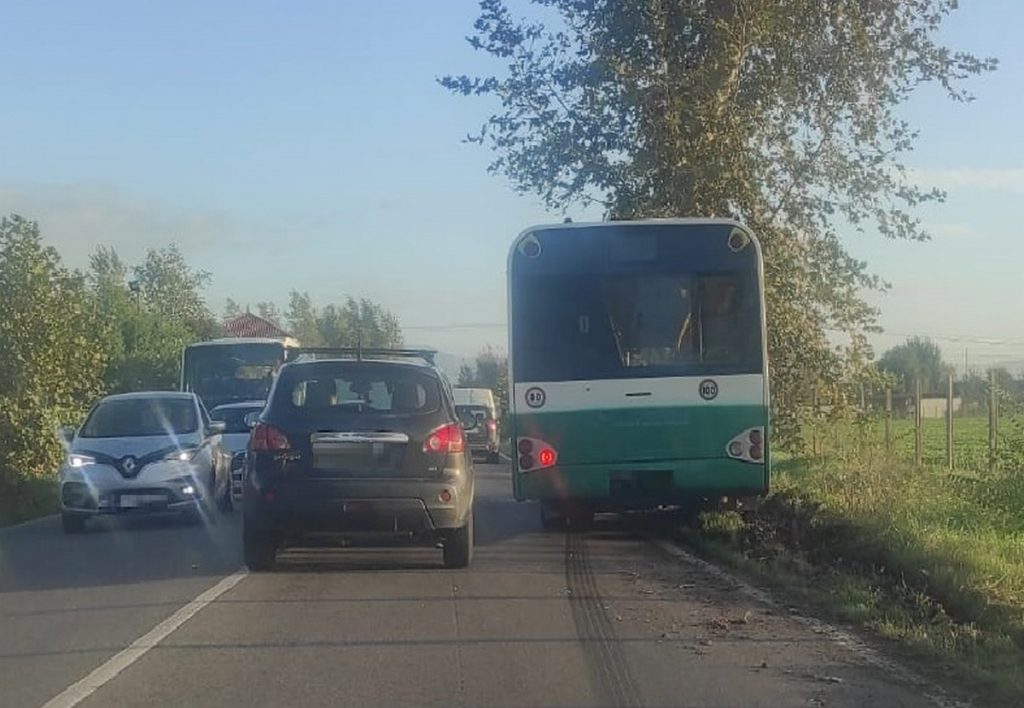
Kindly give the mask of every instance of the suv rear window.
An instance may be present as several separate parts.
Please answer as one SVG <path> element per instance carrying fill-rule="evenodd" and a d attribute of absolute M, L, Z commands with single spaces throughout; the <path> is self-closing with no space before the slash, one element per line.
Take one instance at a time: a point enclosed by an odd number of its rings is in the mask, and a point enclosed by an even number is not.
<path fill-rule="evenodd" d="M 332 414 L 337 413 L 403 415 L 432 413 L 440 407 L 441 395 L 439 380 L 428 372 L 401 365 L 348 362 L 317 362 L 288 367 L 283 371 L 274 389 L 271 407 L 277 410 L 288 410 L 296 414 Z"/>

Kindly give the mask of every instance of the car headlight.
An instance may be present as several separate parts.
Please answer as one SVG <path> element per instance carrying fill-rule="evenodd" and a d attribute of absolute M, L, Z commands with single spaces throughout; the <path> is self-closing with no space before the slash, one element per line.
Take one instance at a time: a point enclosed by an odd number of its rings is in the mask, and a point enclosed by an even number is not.
<path fill-rule="evenodd" d="M 86 466 L 95 464 L 95 459 L 87 455 L 75 454 L 69 454 L 67 458 L 67 463 L 70 468 L 81 468 Z"/>
<path fill-rule="evenodd" d="M 165 456 L 163 460 L 172 461 L 176 461 L 187 462 L 192 460 L 199 451 L 199 448 L 186 448 L 175 450 Z"/>

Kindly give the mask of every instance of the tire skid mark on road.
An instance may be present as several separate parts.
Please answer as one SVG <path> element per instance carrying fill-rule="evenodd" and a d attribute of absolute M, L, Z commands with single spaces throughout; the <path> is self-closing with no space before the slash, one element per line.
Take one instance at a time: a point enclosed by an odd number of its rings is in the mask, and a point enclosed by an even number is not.
<path fill-rule="evenodd" d="M 569 531 L 565 535 L 565 575 L 572 615 L 578 637 L 583 641 L 583 649 L 595 686 L 599 687 L 603 699 L 611 705 L 627 708 L 642 705 L 636 683 L 630 671 L 621 645 L 617 642 L 614 630 L 599 593 L 589 557 L 585 534 Z"/>

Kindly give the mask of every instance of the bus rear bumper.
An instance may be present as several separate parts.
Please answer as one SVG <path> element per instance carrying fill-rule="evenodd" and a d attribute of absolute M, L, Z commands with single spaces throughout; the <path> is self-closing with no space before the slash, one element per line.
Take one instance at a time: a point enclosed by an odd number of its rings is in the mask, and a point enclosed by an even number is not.
<path fill-rule="evenodd" d="M 515 497 L 519 500 L 586 500 L 602 508 L 624 508 L 676 503 L 691 500 L 696 497 L 727 496 L 733 497 L 762 495 L 768 491 L 768 465 L 749 463 L 726 458 L 710 459 L 670 460 L 655 462 L 555 466 L 550 468 L 515 473 Z"/>

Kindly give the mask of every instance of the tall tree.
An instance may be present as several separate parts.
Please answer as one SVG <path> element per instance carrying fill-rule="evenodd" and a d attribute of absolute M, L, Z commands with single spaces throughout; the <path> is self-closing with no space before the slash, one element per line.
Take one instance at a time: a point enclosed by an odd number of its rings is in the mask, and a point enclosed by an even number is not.
<path fill-rule="evenodd" d="M 280 326 L 282 321 L 282 316 L 275 303 L 267 301 L 257 303 L 257 314 L 264 319 L 269 321 L 278 326 Z"/>
<path fill-rule="evenodd" d="M 360 343 L 365 347 L 399 347 L 403 342 L 403 337 L 398 319 L 384 307 L 365 298 L 358 300 L 349 296 L 343 305 L 331 304 L 318 308 L 307 293 L 291 291 L 289 306 L 285 319 L 291 332 L 302 343 L 310 346 L 353 347 Z"/>
<path fill-rule="evenodd" d="M 490 389 L 493 393 L 500 410 L 505 411 L 508 407 L 509 394 L 507 357 L 488 346 L 478 353 L 471 364 L 463 364 L 460 368 L 457 384 L 461 387 L 477 387 Z"/>
<path fill-rule="evenodd" d="M 113 248 L 100 246 L 92 255 L 87 279 L 99 311 L 111 328 L 111 335 L 103 341 L 107 364 L 104 373 L 105 389 L 112 392 L 146 389 L 170 389 L 178 386 L 182 348 L 190 343 L 213 336 L 217 331 L 200 293 L 206 278 L 190 268 L 176 248 L 149 252 L 143 265 L 128 269 Z M 130 271 L 136 280 L 128 281 Z"/>
<path fill-rule="evenodd" d="M 777 430 L 793 441 L 811 389 L 866 375 L 872 370 L 865 332 L 873 328 L 876 312 L 860 297 L 863 290 L 885 287 L 841 244 L 840 223 L 895 239 L 924 240 L 927 236 L 909 211 L 918 204 L 943 198 L 940 191 L 920 189 L 910 182 L 900 161 L 913 145 L 914 131 L 896 111 L 919 84 L 937 82 L 955 102 L 969 99 L 959 81 L 994 67 L 996 62 L 949 50 L 934 38 L 956 0 L 625 0 L 534 0 L 553 21 L 515 20 L 502 0 L 484 0 L 469 43 L 507 65 L 501 76 L 445 76 L 440 82 L 455 93 L 495 97 L 502 106 L 470 140 L 489 146 L 497 153 L 490 170 L 507 175 L 519 191 L 537 193 L 553 209 L 598 203 L 610 218 L 726 216 L 744 220 L 761 238 L 765 259 L 770 357 Z M 830 329 L 842 333 L 849 345 L 837 352 L 826 335 Z"/>
<path fill-rule="evenodd" d="M 235 318 L 243 314 L 243 310 L 239 304 L 232 298 L 226 298 L 223 314 L 223 320 L 229 320 Z"/>
<path fill-rule="evenodd" d="M 920 381 L 924 393 L 937 393 L 945 390 L 947 376 L 953 372 L 953 368 L 944 362 L 940 348 L 936 343 L 926 338 L 915 337 L 886 351 L 879 360 L 878 365 L 879 369 L 895 378 L 902 393 L 913 393 L 916 389 L 916 382 Z"/>
<path fill-rule="evenodd" d="M 320 346 L 324 344 L 319 331 L 316 308 L 308 294 L 292 290 L 289 297 L 289 306 L 285 317 L 290 332 L 305 346 Z"/>
<path fill-rule="evenodd" d="M 0 218 L 0 360 L 4 363 L 0 382 L 0 494 L 17 495 L 26 477 L 52 474 L 60 461 L 61 449 L 56 432 L 59 425 L 76 422 L 85 408 L 101 391 L 106 352 L 101 343 L 109 337 L 109 324 L 98 312 L 86 289 L 85 278 L 64 268 L 55 249 L 43 245 L 37 224 L 18 216 Z"/>
<path fill-rule="evenodd" d="M 132 269 L 139 290 L 147 309 L 173 321 L 186 323 L 195 331 L 205 333 L 213 327 L 213 318 L 201 293 L 208 284 L 211 276 L 208 272 L 191 268 L 176 244 L 162 249 L 149 249 L 143 263 Z"/>

